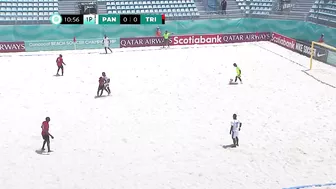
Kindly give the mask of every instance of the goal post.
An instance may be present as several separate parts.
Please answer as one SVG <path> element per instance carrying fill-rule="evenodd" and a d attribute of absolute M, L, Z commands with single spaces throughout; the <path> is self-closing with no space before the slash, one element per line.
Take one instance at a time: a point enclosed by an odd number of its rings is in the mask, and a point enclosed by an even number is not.
<path fill-rule="evenodd" d="M 328 59 L 326 63 L 331 65 L 335 64 L 334 66 L 336 66 L 336 51 L 336 47 L 334 47 L 325 43 L 315 42 L 317 41 L 312 41 L 311 45 L 310 58 L 310 71 L 312 68 L 313 64 L 314 54 L 316 53 L 314 49 L 316 49 L 316 47 L 322 47 L 328 51 Z M 330 59 L 329 57 L 330 55 Z"/>

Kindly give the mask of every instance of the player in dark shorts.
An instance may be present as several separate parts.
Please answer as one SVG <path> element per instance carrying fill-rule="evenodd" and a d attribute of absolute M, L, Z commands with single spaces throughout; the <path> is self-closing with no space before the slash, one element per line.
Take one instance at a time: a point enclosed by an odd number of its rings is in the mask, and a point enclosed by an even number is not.
<path fill-rule="evenodd" d="M 57 57 L 56 61 L 58 68 L 56 75 L 59 76 L 59 71 L 61 71 L 62 77 L 64 73 L 64 69 L 63 65 L 67 65 L 63 62 L 63 58 L 61 54 L 60 54 L 58 58 Z"/>
<path fill-rule="evenodd" d="M 103 92 L 105 89 L 105 81 L 104 77 L 100 77 L 99 80 L 99 84 L 97 92 L 97 97 L 98 97 L 102 96 Z"/>
<path fill-rule="evenodd" d="M 235 62 L 233 65 L 236 69 L 237 76 L 236 74 L 235 81 L 233 82 L 237 82 L 238 79 L 242 85 L 241 72 L 241 70 L 237 65 Z"/>
<path fill-rule="evenodd" d="M 169 38 L 172 33 L 170 33 L 167 31 L 165 31 L 164 35 L 163 33 L 164 42 L 163 47 L 166 47 L 164 46 L 169 47 L 170 46 L 169 42 Z"/>
<path fill-rule="evenodd" d="M 44 151 L 45 149 L 45 144 L 47 144 L 48 150 L 48 152 L 51 152 L 50 147 L 50 140 L 49 135 L 52 139 L 54 138 L 49 132 L 49 126 L 50 118 L 48 117 L 47 116 L 45 122 L 44 120 L 41 127 L 42 129 L 42 137 L 44 141 L 43 140 L 43 145 L 41 150 Z"/>

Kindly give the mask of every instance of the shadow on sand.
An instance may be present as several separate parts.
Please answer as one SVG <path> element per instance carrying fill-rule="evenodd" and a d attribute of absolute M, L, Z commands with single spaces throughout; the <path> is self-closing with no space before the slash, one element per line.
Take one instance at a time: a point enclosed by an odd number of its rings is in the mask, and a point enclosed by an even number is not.
<path fill-rule="evenodd" d="M 237 83 L 231 82 L 233 83 L 229 83 L 229 85 L 238 85 L 238 83 Z"/>
<path fill-rule="evenodd" d="M 40 149 L 39 150 L 35 150 L 36 153 L 40 155 L 49 155 L 49 153 Z"/>
<path fill-rule="evenodd" d="M 229 145 L 223 145 L 222 147 L 225 149 L 231 148 L 235 148 L 237 147 L 232 144 Z"/>
<path fill-rule="evenodd" d="M 109 96 L 107 95 L 104 95 L 100 96 L 96 96 L 94 97 L 95 99 L 100 98 L 104 98 Z"/>

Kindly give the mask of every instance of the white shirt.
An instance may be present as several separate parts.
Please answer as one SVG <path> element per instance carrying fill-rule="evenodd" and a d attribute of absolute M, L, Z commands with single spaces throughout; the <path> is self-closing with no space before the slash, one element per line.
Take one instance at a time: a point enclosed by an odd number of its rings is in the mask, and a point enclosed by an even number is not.
<path fill-rule="evenodd" d="M 110 45 L 110 41 L 108 37 L 107 37 L 103 39 L 103 43 L 105 47 L 108 47 Z"/>
<path fill-rule="evenodd" d="M 103 76 L 104 79 L 106 83 L 109 83 L 110 81 L 110 77 L 109 79 L 106 75 L 105 77 Z"/>
<path fill-rule="evenodd" d="M 231 123 L 232 128 L 232 132 L 238 132 L 239 131 L 240 123 L 238 120 L 233 120 Z"/>

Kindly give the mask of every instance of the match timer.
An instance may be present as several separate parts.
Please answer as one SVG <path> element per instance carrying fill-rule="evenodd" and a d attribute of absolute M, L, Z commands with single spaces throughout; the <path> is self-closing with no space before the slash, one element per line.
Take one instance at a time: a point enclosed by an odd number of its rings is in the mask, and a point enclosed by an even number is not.
<path fill-rule="evenodd" d="M 83 24 L 84 21 L 83 16 L 84 15 L 61 15 L 62 19 L 61 25 L 62 24 Z"/>
<path fill-rule="evenodd" d="M 84 22 L 83 15 L 63 15 L 55 14 L 50 17 L 50 20 L 52 24 L 83 24 Z"/>
<path fill-rule="evenodd" d="M 136 24 L 140 24 L 140 15 L 133 15 L 129 14 L 131 15 L 120 15 L 120 24 L 130 24 L 128 25 Z"/>

